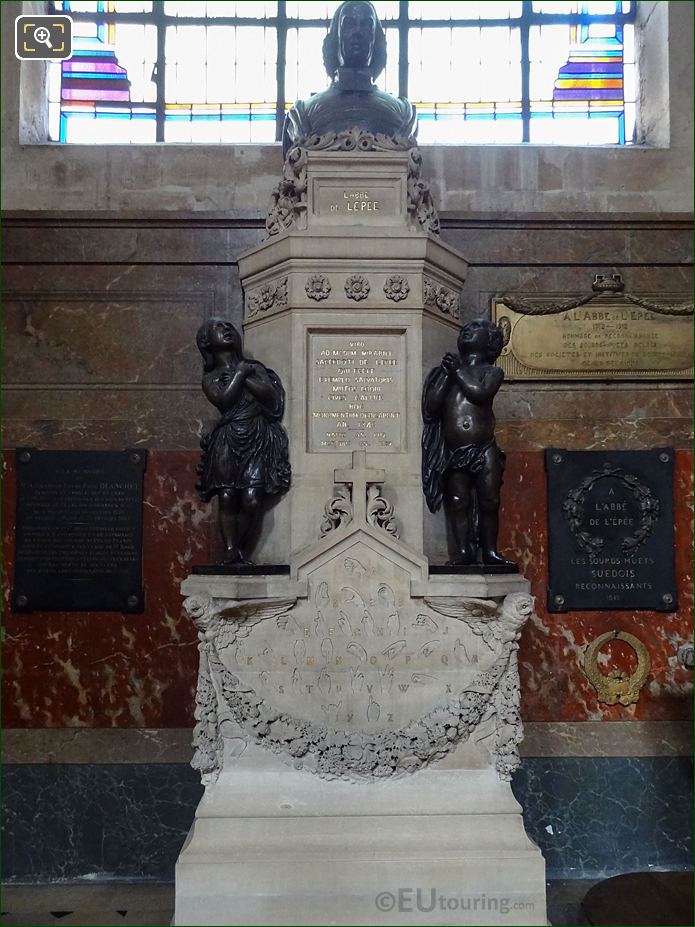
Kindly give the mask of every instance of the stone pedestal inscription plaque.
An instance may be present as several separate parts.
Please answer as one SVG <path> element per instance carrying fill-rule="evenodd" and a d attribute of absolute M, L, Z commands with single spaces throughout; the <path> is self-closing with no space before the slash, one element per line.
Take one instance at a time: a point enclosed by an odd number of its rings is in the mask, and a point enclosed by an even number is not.
<path fill-rule="evenodd" d="M 371 330 L 309 331 L 308 371 L 309 405 L 307 425 L 309 451 L 351 451 L 355 450 L 402 451 L 405 429 L 405 336 L 403 331 L 376 332 Z"/>
<path fill-rule="evenodd" d="M 546 449 L 546 468 L 548 475 L 549 530 L 549 573 L 548 607 L 551 612 L 577 609 L 643 609 L 673 611 L 677 608 L 675 584 L 672 487 L 674 454 L 672 448 L 658 448 L 650 451 L 575 452 L 562 449 Z"/>
<path fill-rule="evenodd" d="M 142 582 L 142 527 L 143 475 L 146 463 L 146 450 L 105 451 L 40 451 L 33 448 L 20 448 L 16 451 L 17 485 L 16 558 L 12 608 L 19 611 L 48 610 L 142 612 L 144 605 Z"/>
<path fill-rule="evenodd" d="M 318 169 L 314 170 L 308 189 L 308 220 L 310 225 L 325 226 L 382 226 L 391 225 L 404 220 L 407 191 L 405 179 L 399 170 L 398 161 L 391 152 L 373 155 L 369 166 L 357 167 L 352 155 L 333 152 L 325 153 Z"/>

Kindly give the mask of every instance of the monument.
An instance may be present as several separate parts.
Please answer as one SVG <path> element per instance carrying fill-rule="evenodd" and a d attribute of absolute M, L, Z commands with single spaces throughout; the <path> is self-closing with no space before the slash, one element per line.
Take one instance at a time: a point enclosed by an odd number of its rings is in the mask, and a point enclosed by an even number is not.
<path fill-rule="evenodd" d="M 244 349 L 249 357 L 270 360 L 287 393 L 283 423 L 288 435 L 293 484 L 264 515 L 252 566 L 211 567 L 184 580 L 185 608 L 200 631 L 194 763 L 207 787 L 176 868 L 176 924 L 545 924 L 545 868 L 540 852 L 525 833 L 521 809 L 509 788 L 521 738 L 517 649 L 522 627 L 534 610 L 527 582 L 511 565 L 478 563 L 468 539 L 465 566 L 449 565 L 446 518 L 428 511 L 422 483 L 421 398 L 426 376 L 456 344 L 460 329 L 458 298 L 466 273 L 466 260 L 439 239 L 437 217 L 413 136 L 410 105 L 377 92 L 372 83 L 380 65 L 380 28 L 371 4 L 347 2 L 337 10 L 324 50 L 332 90 L 296 107 L 288 122 L 284 173 L 272 195 L 265 241 L 238 259 L 245 296 Z M 497 561 L 496 539 L 489 531 L 480 558 Z M 480 435 L 468 443 L 486 445 L 482 455 L 496 473 L 489 439 Z M 489 494 L 476 477 L 472 487 L 491 513 Z M 487 359 L 474 377 L 493 369 Z M 398 117 L 381 123 L 384 110 Z M 336 119 L 329 117 L 337 93 Z"/>

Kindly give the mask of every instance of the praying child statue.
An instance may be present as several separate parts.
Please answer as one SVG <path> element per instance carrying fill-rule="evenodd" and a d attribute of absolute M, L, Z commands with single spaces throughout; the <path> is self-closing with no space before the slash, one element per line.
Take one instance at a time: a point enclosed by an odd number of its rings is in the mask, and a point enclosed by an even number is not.
<path fill-rule="evenodd" d="M 443 503 L 455 550 L 451 565 L 482 564 L 514 570 L 516 565 L 497 551 L 500 495 L 505 459 L 495 440 L 495 417 L 493 411 L 493 400 L 503 381 L 503 370 L 493 365 L 503 349 L 503 336 L 497 325 L 485 319 L 474 319 L 461 329 L 458 339 L 458 355 L 447 353 L 439 366 L 430 371 L 423 388 L 422 406 L 424 425 L 422 440 L 422 474 L 424 491 L 429 509 L 435 513 Z"/>
<path fill-rule="evenodd" d="M 261 519 L 265 496 L 287 492 L 290 484 L 290 469 L 287 434 L 281 424 L 284 411 L 285 393 L 278 375 L 260 362 L 244 357 L 240 334 L 231 322 L 212 317 L 199 328 L 196 340 L 204 361 L 203 390 L 207 398 L 222 414 L 212 431 L 201 439 L 203 454 L 198 468 L 199 480 L 196 487 L 205 501 L 217 495 L 219 504 L 219 523 L 225 548 L 224 563 L 231 565 L 249 565 L 248 554 Z"/>

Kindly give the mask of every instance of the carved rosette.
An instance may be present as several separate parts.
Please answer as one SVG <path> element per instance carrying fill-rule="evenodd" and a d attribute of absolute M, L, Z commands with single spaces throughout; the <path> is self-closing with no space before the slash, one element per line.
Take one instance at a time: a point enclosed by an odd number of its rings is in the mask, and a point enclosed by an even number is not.
<path fill-rule="evenodd" d="M 392 301 L 399 302 L 406 299 L 410 291 L 410 287 L 406 277 L 400 274 L 394 274 L 387 278 L 384 285 L 383 290 L 387 298 Z"/>
<path fill-rule="evenodd" d="M 315 301 L 321 301 L 327 299 L 332 289 L 329 279 L 323 274 L 318 273 L 309 276 L 305 285 L 305 291 L 308 297 Z"/>
<path fill-rule="evenodd" d="M 364 301 L 368 296 L 371 289 L 370 283 L 366 277 L 360 274 L 353 274 L 347 278 L 344 287 L 347 298 L 356 301 Z"/>
<path fill-rule="evenodd" d="M 436 309 L 456 320 L 460 319 L 459 296 L 454 291 L 443 285 L 439 284 L 424 276 L 423 283 L 423 301 L 425 305 Z"/>
<path fill-rule="evenodd" d="M 401 606 L 390 586 L 368 575 L 369 571 L 356 557 L 346 557 L 344 565 L 349 585 L 318 583 L 310 600 L 232 601 L 193 596 L 183 603 L 199 630 L 201 660 L 196 702 L 193 766 L 203 772 L 205 782 L 214 781 L 223 763 L 220 718 L 237 730 L 242 752 L 251 742 L 280 756 L 286 763 L 327 778 L 366 779 L 397 777 L 410 774 L 445 757 L 467 738 L 491 734 L 491 756 L 500 777 L 507 780 L 519 763 L 518 746 L 521 739 L 517 653 L 520 631 L 533 609 L 533 598 L 524 593 L 511 593 L 501 602 L 441 597 Z M 436 667 L 451 665 L 462 670 L 438 679 Z M 420 714 L 413 708 L 426 702 L 431 691 L 430 707 Z M 471 676 L 470 653 L 475 653 L 476 672 Z"/>
<path fill-rule="evenodd" d="M 269 283 L 250 291 L 247 297 L 247 317 L 251 318 L 260 314 L 266 314 L 271 311 L 279 311 L 288 307 L 288 278 L 284 277 L 275 284 Z"/>
<path fill-rule="evenodd" d="M 302 139 L 288 151 L 283 168 L 283 176 L 272 192 L 270 205 L 266 219 L 266 231 L 268 238 L 294 227 L 304 227 L 307 205 L 307 155 L 309 151 L 408 151 L 407 196 L 408 213 L 416 224 L 429 233 L 440 234 L 440 223 L 429 186 L 422 178 L 422 158 L 414 137 L 390 136 L 354 128 L 339 133 L 331 132 Z"/>

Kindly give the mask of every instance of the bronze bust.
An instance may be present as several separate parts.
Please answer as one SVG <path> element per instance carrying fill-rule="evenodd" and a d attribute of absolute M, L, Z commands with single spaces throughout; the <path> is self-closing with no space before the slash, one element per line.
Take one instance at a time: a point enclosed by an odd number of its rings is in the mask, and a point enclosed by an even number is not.
<path fill-rule="evenodd" d="M 381 91 L 374 82 L 386 65 L 386 38 L 374 7 L 368 0 L 346 0 L 336 10 L 323 45 L 324 66 L 332 82 L 329 88 L 304 101 L 298 101 L 286 116 L 283 134 L 283 155 L 294 145 L 311 136 L 359 128 L 374 134 L 383 134 L 410 137 L 413 133 L 416 121 L 415 108 L 406 100 Z"/>
<path fill-rule="evenodd" d="M 239 333 L 232 323 L 220 318 L 211 318 L 198 329 L 196 342 L 204 361 L 202 388 L 207 398 L 222 414 L 212 431 L 201 439 L 202 459 L 197 468 L 199 478 L 196 487 L 206 502 L 217 494 L 219 505 L 219 524 L 225 549 L 223 564 L 250 564 L 247 555 L 260 522 L 264 496 L 287 492 L 290 484 L 290 469 L 287 434 L 280 423 L 284 413 L 285 395 L 282 384 L 276 373 L 259 362 L 244 356 Z"/>
<path fill-rule="evenodd" d="M 451 565 L 476 564 L 479 553 L 483 565 L 492 565 L 513 570 L 516 565 L 502 556 L 497 549 L 499 498 L 506 455 L 497 446 L 494 435 L 495 423 L 493 400 L 503 381 L 503 370 L 493 365 L 502 350 L 503 336 L 497 325 L 485 319 L 475 319 L 463 327 L 458 338 L 458 354 L 446 354 L 439 365 L 430 372 L 423 387 L 422 408 L 424 424 L 422 439 L 422 477 L 426 500 L 431 511 L 437 511 L 443 502 L 455 550 Z"/>

